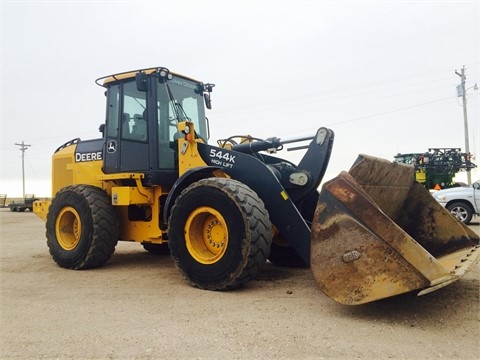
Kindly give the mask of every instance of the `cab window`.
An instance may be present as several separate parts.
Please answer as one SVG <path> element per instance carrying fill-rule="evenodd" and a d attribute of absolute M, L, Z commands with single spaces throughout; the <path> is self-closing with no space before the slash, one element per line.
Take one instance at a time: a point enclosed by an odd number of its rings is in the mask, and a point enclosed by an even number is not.
<path fill-rule="evenodd" d="M 138 91 L 135 82 L 129 82 L 124 84 L 123 89 L 123 109 L 121 118 L 122 126 L 121 135 L 123 139 L 141 141 L 147 141 L 148 136 L 147 131 L 147 122 L 146 115 L 147 117 L 146 104 L 146 92 Z"/>

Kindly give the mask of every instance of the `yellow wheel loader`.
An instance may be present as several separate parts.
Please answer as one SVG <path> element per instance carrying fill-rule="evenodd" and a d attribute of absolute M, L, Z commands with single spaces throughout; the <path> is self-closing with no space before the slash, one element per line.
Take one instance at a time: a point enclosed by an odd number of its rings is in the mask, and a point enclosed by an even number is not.
<path fill-rule="evenodd" d="M 60 146 L 52 156 L 52 201 L 35 201 L 34 212 L 46 221 L 47 246 L 54 261 L 63 268 L 86 269 L 101 266 L 112 256 L 118 240 L 139 242 L 150 253 L 170 253 L 177 267 L 194 287 L 212 290 L 226 290 L 242 286 L 258 274 L 267 261 L 282 266 L 310 266 L 321 289 L 334 300 L 344 304 L 360 304 L 408 292 L 428 293 L 457 279 L 479 258 L 478 236 L 444 210 L 414 178 L 414 167 L 361 155 L 350 170 L 327 182 L 318 190 L 328 164 L 334 140 L 334 131 L 321 127 L 312 137 L 283 140 L 278 138 L 258 139 L 248 136 L 235 136 L 218 142 L 217 146 L 208 144 L 209 130 L 204 108 L 211 108 L 210 96 L 214 86 L 157 67 L 110 75 L 96 80 L 106 91 L 106 122 L 100 126 L 102 138 L 83 141 L 77 138 Z M 298 165 L 274 155 L 285 146 L 306 151 Z"/>

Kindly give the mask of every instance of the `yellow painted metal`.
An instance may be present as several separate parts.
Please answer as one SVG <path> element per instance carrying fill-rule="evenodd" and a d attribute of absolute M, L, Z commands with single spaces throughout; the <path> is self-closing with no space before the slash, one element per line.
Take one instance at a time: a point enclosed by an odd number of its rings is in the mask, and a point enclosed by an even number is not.
<path fill-rule="evenodd" d="M 413 180 L 413 167 L 367 156 L 362 154 L 349 172 L 345 172 L 323 185 L 312 227 L 311 265 L 314 276 L 320 287 L 329 297 L 343 304 L 360 304 L 416 290 L 421 295 L 433 291 L 460 278 L 480 258 L 479 237 L 474 232 L 451 216 L 443 207 L 438 204 L 424 187 Z"/>
<path fill-rule="evenodd" d="M 210 207 L 199 207 L 190 214 L 185 225 L 185 240 L 188 251 L 195 260 L 203 264 L 212 264 L 218 262 L 223 256 L 228 246 L 228 228 L 222 215 L 217 211 Z"/>
<path fill-rule="evenodd" d="M 70 185 L 74 183 L 74 171 L 72 167 L 74 163 L 74 152 L 76 148 L 76 144 L 75 146 L 70 146 L 60 150 L 52 156 L 52 195 L 54 195 L 61 189 L 66 186 Z"/>
<path fill-rule="evenodd" d="M 150 204 L 140 204 L 128 206 L 118 206 L 117 209 L 120 220 L 120 229 L 119 240 L 142 242 L 146 241 L 150 243 L 161 244 L 167 242 L 166 237 L 160 226 L 161 210 L 159 197 L 164 196 L 168 193 L 169 189 L 158 186 L 154 186 L 150 188 L 153 193 L 152 197 L 155 200 Z M 142 214 L 141 219 L 138 219 L 129 215 L 129 211 L 137 212 Z"/>
<path fill-rule="evenodd" d="M 123 206 L 135 204 L 153 204 L 153 189 L 144 187 L 131 187 L 123 186 L 121 187 L 112 187 L 111 191 L 112 205 L 117 206 Z"/>
<path fill-rule="evenodd" d="M 190 131 L 190 127 L 189 129 L 187 122 L 186 121 L 182 121 L 177 124 L 177 130 L 180 132 L 185 132 L 188 127 L 189 130 L 187 131 Z"/>
<path fill-rule="evenodd" d="M 417 182 L 422 183 L 422 184 L 426 182 L 426 178 L 427 174 L 425 170 L 424 169 L 420 169 L 415 171 L 415 177 Z"/>
<path fill-rule="evenodd" d="M 52 195 L 54 195 L 61 189 L 69 185 L 76 184 L 88 184 L 93 186 L 102 187 L 102 182 L 98 175 L 103 173 L 102 168 L 103 163 L 102 160 L 75 162 L 75 156 L 76 144 L 68 146 L 56 152 L 52 157 Z"/>
<path fill-rule="evenodd" d="M 194 139 L 193 135 L 195 130 L 194 129 L 194 124 L 191 122 L 180 122 L 177 127 L 181 131 L 186 131 L 190 135 L 189 139 L 182 137 L 178 139 L 179 169 L 179 175 L 181 175 L 188 170 L 193 168 L 207 165 L 203 160 L 198 152 L 197 143 L 201 139 Z"/>
<path fill-rule="evenodd" d="M 66 205 L 59 213 L 55 221 L 55 228 L 56 238 L 60 246 L 65 250 L 70 251 L 76 248 L 80 240 L 82 232 L 82 226 L 81 219 L 77 211 L 72 207 Z"/>
<path fill-rule="evenodd" d="M 149 197 L 149 191 L 144 189 L 140 180 L 144 178 L 144 174 L 140 173 L 124 173 L 104 174 L 102 170 L 103 160 L 75 162 L 75 156 L 76 144 L 58 150 L 52 157 L 52 194 L 53 196 L 61 189 L 67 186 L 75 184 L 86 184 L 102 188 L 110 194 L 112 186 L 115 186 L 116 182 L 120 180 L 129 179 L 135 180 L 139 192 L 144 194 Z M 152 202 L 151 196 L 147 202 Z"/>
<path fill-rule="evenodd" d="M 70 168 L 73 172 L 74 177 L 73 184 L 87 184 L 98 187 L 102 187 L 102 182 L 98 178 L 98 174 L 103 172 L 102 171 L 103 162 L 101 160 L 97 161 L 93 161 L 77 163 L 71 164 Z"/>
<path fill-rule="evenodd" d="M 140 180 L 144 178 L 144 174 L 142 173 L 123 173 L 103 174 L 103 172 L 99 174 L 97 174 L 97 180 L 102 181 L 109 181 L 118 180 L 129 179 Z"/>
<path fill-rule="evenodd" d="M 51 200 L 38 200 L 33 202 L 33 212 L 44 221 L 46 221 L 48 210 L 51 203 Z"/>

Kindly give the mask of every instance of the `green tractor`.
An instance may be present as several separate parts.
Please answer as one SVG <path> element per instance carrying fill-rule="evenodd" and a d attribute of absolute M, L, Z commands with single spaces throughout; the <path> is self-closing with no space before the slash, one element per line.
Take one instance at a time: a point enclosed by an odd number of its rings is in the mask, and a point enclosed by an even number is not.
<path fill-rule="evenodd" d="M 469 153 L 462 153 L 460 148 L 429 148 L 427 153 L 422 153 L 398 154 L 394 157 L 396 162 L 402 163 L 414 166 L 415 170 L 415 180 L 423 185 L 428 189 L 432 189 L 437 190 L 460 186 L 461 184 L 452 180 L 459 171 L 469 171 L 477 166 L 471 160 L 473 156 Z"/>

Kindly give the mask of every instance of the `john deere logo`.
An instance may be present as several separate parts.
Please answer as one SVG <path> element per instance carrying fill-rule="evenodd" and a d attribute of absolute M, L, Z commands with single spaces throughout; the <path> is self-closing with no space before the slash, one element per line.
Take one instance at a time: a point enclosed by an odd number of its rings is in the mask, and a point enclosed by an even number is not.
<path fill-rule="evenodd" d="M 108 140 L 107 147 L 107 152 L 110 153 L 115 153 L 116 151 L 116 149 L 117 145 L 115 140 L 110 140 L 109 142 Z"/>
<path fill-rule="evenodd" d="M 76 152 L 75 155 L 75 161 L 78 162 L 83 162 L 98 161 L 103 159 L 102 156 L 102 152 L 100 151 L 96 152 L 90 152 L 84 153 Z"/>

